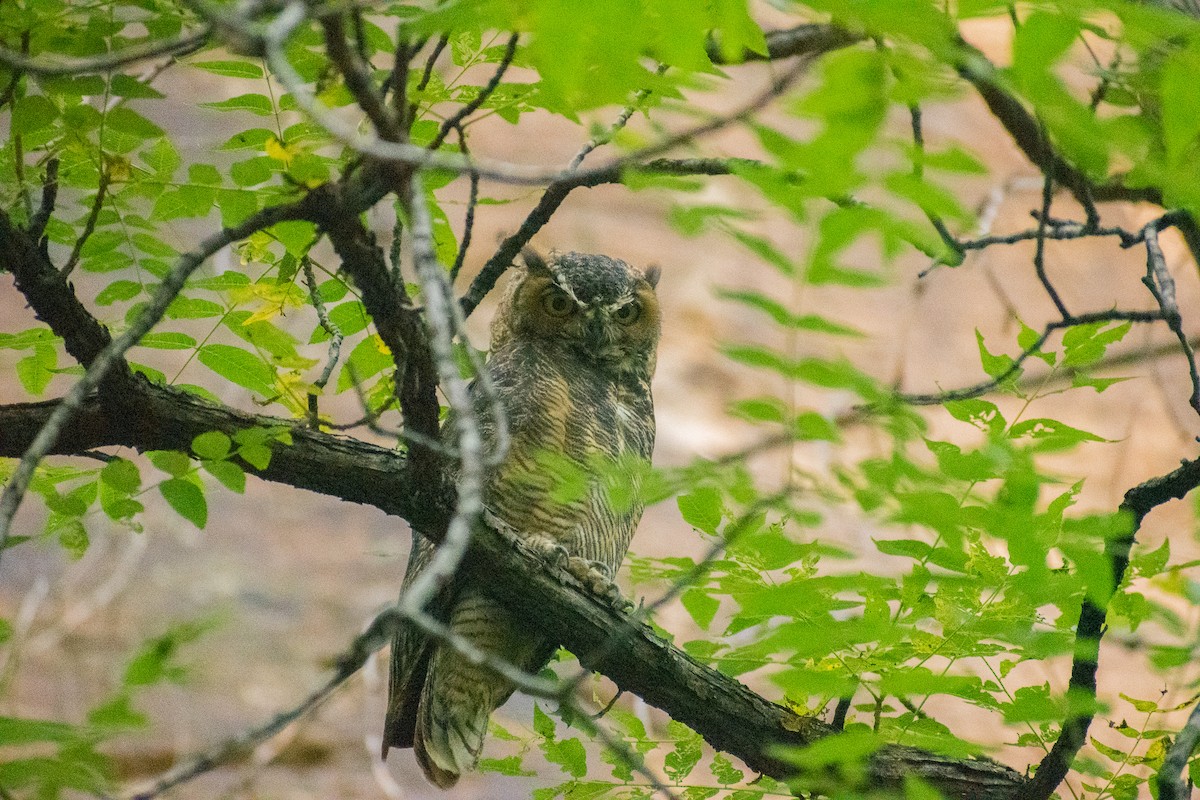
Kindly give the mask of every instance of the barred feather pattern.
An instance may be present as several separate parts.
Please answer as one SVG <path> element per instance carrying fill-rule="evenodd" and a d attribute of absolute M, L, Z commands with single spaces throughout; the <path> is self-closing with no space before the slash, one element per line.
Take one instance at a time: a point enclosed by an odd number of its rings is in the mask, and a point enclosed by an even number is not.
<path fill-rule="evenodd" d="M 603 257 L 568 254 L 546 273 L 533 265 L 511 286 L 493 325 L 493 351 L 487 367 L 508 425 L 510 446 L 506 457 L 487 478 L 484 499 L 489 511 L 524 536 L 548 537 L 573 555 L 603 564 L 614 574 L 624 557 L 643 510 L 640 504 L 614 509 L 595 474 L 586 489 L 564 500 L 559 496 L 555 467 L 546 460 L 563 459 L 583 472 L 650 459 L 655 431 L 650 385 L 659 326 L 654 281 L 620 262 Z M 478 761 L 491 713 L 512 694 L 514 686 L 485 665 L 472 664 L 458 652 L 406 623 L 394 641 L 384 753 L 391 747 L 413 747 L 420 766 L 432 783 L 447 789 Z M 429 611 L 450 624 L 451 629 L 483 650 L 529 673 L 541 669 L 558 644 L 538 634 L 538 619 L 520 619 L 469 583 L 457 580 L 435 597 Z M 615 308 L 636 295 L 649 318 L 638 336 L 593 315 L 575 327 L 553 330 L 539 314 L 535 298 L 560 286 L 570 292 L 572 274 L 561 274 L 564 259 L 569 267 L 600 271 L 600 292 L 577 291 L 580 308 Z M 495 411 L 472 386 L 481 432 L 490 447 L 495 441 Z M 416 534 L 405 585 L 427 564 L 435 548 Z"/>

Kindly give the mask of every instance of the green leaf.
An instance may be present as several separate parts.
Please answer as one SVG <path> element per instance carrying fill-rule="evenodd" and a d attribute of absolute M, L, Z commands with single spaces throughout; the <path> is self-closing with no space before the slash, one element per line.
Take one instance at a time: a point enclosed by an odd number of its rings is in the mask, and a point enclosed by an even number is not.
<path fill-rule="evenodd" d="M 709 487 L 697 487 L 690 494 L 680 495 L 677 499 L 677 504 L 684 520 L 691 526 L 711 535 L 715 535 L 723 517 L 723 503 L 721 494 L 717 489 Z"/>
<path fill-rule="evenodd" d="M 148 727 L 148 717 L 132 708 L 130 697 L 128 693 L 122 693 L 111 700 L 90 710 L 87 716 L 87 721 L 92 726 L 114 730 L 128 730 Z"/>
<path fill-rule="evenodd" d="M 795 262 L 782 252 L 773 244 L 764 238 L 738 230 L 730 230 L 731 235 L 744 247 L 752 253 L 781 272 L 783 275 L 791 277 L 795 274 Z"/>
<path fill-rule="evenodd" d="M 28 95 L 17 100 L 12 110 L 12 125 L 13 131 L 25 134 L 29 134 L 49 126 L 58 116 L 59 112 L 57 106 L 45 97 L 41 95 Z"/>
<path fill-rule="evenodd" d="M 126 494 L 131 494 L 139 490 L 141 486 L 141 479 L 140 472 L 136 464 L 127 459 L 117 458 L 107 463 L 100 471 L 100 480 L 113 488 Z"/>
<path fill-rule="evenodd" d="M 508 776 L 536 776 L 536 771 L 525 769 L 520 756 L 510 756 L 502 759 L 488 758 L 481 758 L 478 763 L 478 771 L 488 773 L 495 773 Z"/>
<path fill-rule="evenodd" d="M 174 625 L 163 634 L 146 641 L 127 665 L 123 677 L 123 683 L 125 687 L 147 686 L 166 681 L 179 682 L 185 674 L 182 667 L 174 663 L 181 648 L 197 639 L 212 627 L 214 623 L 210 620 L 196 622 L 186 622 Z"/>
<path fill-rule="evenodd" d="M 1082 367 L 1098 361 L 1104 357 L 1108 345 L 1120 341 L 1132 327 L 1132 322 L 1126 322 L 1107 327 L 1113 323 L 1102 322 L 1075 326 L 1067 330 L 1063 336 L 1064 356 L 1063 365 L 1069 367 Z"/>
<path fill-rule="evenodd" d="M 238 463 L 226 460 L 206 461 L 202 462 L 203 469 L 212 475 L 223 485 L 228 489 L 239 494 L 244 494 L 246 483 L 245 472 Z"/>
<path fill-rule="evenodd" d="M 96 295 L 96 304 L 103 306 L 110 305 L 115 302 L 129 300 L 139 295 L 142 291 L 142 285 L 134 281 L 126 280 L 118 280 L 109 284 Z"/>
<path fill-rule="evenodd" d="M 264 444 L 242 444 L 237 451 L 238 456 L 257 469 L 262 470 L 266 469 L 269 464 L 271 456 L 271 451 L 270 447 Z"/>
<path fill-rule="evenodd" d="M 698 762 L 703 754 L 703 746 L 700 736 L 684 725 L 672 720 L 668 725 L 668 732 L 676 741 L 675 748 L 664 758 L 664 768 L 669 778 L 673 781 L 678 783 L 686 779 Z"/>
<path fill-rule="evenodd" d="M 177 478 L 191 471 L 191 460 L 186 454 L 176 451 L 149 451 L 146 455 L 155 467 Z"/>
<path fill-rule="evenodd" d="M 951 416 L 958 420 L 970 423 L 981 430 L 995 434 L 1003 432 L 1008 424 L 996 405 L 987 400 L 973 399 L 950 401 L 944 403 L 944 407 Z"/>
<path fill-rule="evenodd" d="M 160 99 L 166 96 L 147 83 L 128 75 L 116 74 L 111 77 L 110 87 L 111 94 L 118 97 L 134 99 Z"/>
<path fill-rule="evenodd" d="M 305 221 L 290 221 L 279 223 L 268 229 L 268 233 L 275 236 L 284 246 L 288 253 L 298 258 L 305 255 L 314 242 L 316 229 L 313 223 Z"/>
<path fill-rule="evenodd" d="M 252 187 L 272 180 L 277 162 L 269 157 L 265 156 L 256 156 L 233 164 L 230 169 L 230 174 L 235 184 L 241 187 Z"/>
<path fill-rule="evenodd" d="M 1169 538 L 1164 538 L 1163 542 L 1157 549 L 1149 551 L 1140 550 L 1131 561 L 1135 574 L 1148 578 L 1161 574 L 1165 569 L 1170 557 L 1170 542 Z"/>
<path fill-rule="evenodd" d="M 1035 450 L 1041 452 L 1068 449 L 1079 443 L 1087 441 L 1098 442 L 1110 441 L 1097 435 L 1075 428 L 1053 419 L 1029 419 L 1014 424 L 1009 431 L 1009 437 L 1013 439 L 1029 438 L 1035 441 Z"/>
<path fill-rule="evenodd" d="M 221 111 L 242 111 L 261 116 L 273 116 L 274 108 L 269 98 L 259 94 L 250 93 L 237 96 L 224 101 L 201 103 L 200 106 Z"/>
<path fill-rule="evenodd" d="M 1020 377 L 1020 369 L 1013 370 L 1015 362 L 1012 358 L 1003 354 L 994 356 L 986 347 L 982 333 L 977 328 L 975 332 L 982 368 L 994 380 L 999 380 L 1003 375 L 1005 384 L 1010 384 Z"/>
<path fill-rule="evenodd" d="M 719 783 L 726 786 L 730 784 L 738 783 L 744 780 L 744 773 L 740 770 L 733 766 L 732 762 L 722 754 L 718 753 L 714 755 L 710 766 L 710 770 Z"/>
<path fill-rule="evenodd" d="M 796 314 L 787 309 L 783 304 L 772 298 L 757 292 L 749 291 L 718 289 L 717 293 L 720 298 L 734 301 L 766 313 L 778 324 L 786 328 L 843 336 L 862 337 L 862 333 L 856 329 L 841 325 L 816 314 Z"/>
<path fill-rule="evenodd" d="M 534 710 L 533 728 L 536 733 L 546 739 L 553 740 L 555 736 L 555 724 L 553 720 L 541 710 L 539 705 L 535 703 Z"/>
<path fill-rule="evenodd" d="M 19 360 L 15 366 L 20 383 L 27 393 L 38 395 L 43 393 L 54 376 L 57 365 L 57 353 L 55 348 L 49 345 L 37 345 L 34 353 Z"/>
<path fill-rule="evenodd" d="M 188 175 L 189 182 L 203 185 L 220 186 L 222 182 L 221 172 L 213 165 L 202 163 L 189 164 Z"/>
<path fill-rule="evenodd" d="M 198 360 L 214 372 L 232 382 L 265 398 L 274 397 L 277 393 L 275 386 L 275 369 L 256 355 L 240 348 L 223 344 L 209 344 L 201 347 L 198 352 Z"/>
<path fill-rule="evenodd" d="M 120 105 L 108 112 L 105 117 L 105 124 L 106 128 L 143 139 L 165 136 L 165 131 L 144 117 L 125 105 Z"/>
<path fill-rule="evenodd" d="M 363 330 L 368 326 L 370 319 L 362 303 L 356 300 L 351 300 L 332 307 L 328 313 L 330 322 L 345 336 L 350 336 Z M 314 331 L 310 339 L 310 344 L 330 340 L 330 334 L 322 327 L 318 326 Z"/>
<path fill-rule="evenodd" d="M 353 386 L 352 376 L 362 383 L 394 364 L 391 355 L 377 334 L 371 334 L 356 345 L 340 371 L 337 387 L 338 393 Z"/>
<path fill-rule="evenodd" d="M 206 526 L 208 511 L 207 504 L 202 490 L 190 481 L 180 478 L 172 478 L 159 485 L 160 492 L 169 505 L 181 516 L 193 523 L 198 529 L 202 529 Z"/>
<path fill-rule="evenodd" d="M 556 742 L 546 741 L 542 748 L 546 758 L 551 763 L 558 764 L 564 772 L 576 778 L 582 778 L 587 774 L 586 752 L 579 739 L 573 737 Z"/>
<path fill-rule="evenodd" d="M 221 76 L 246 79 L 261 79 L 264 74 L 261 67 L 255 63 L 246 61 L 226 60 L 213 60 L 201 62 L 190 62 L 189 65 Z"/>
<path fill-rule="evenodd" d="M 171 140 L 165 137 L 158 140 L 149 148 L 143 151 L 140 155 L 141 160 L 147 164 L 156 174 L 157 178 L 164 181 L 169 181 L 181 163 L 181 159 Z"/>
<path fill-rule="evenodd" d="M 227 227 L 233 227 L 243 222 L 258 210 L 258 197 L 255 192 L 237 189 L 226 189 L 222 188 L 217 191 L 217 202 L 220 208 L 222 224 Z"/>
<path fill-rule="evenodd" d="M 16 746 L 42 742 L 69 742 L 79 737 L 81 731 L 74 726 L 61 722 L 0 716 L 0 742 L 5 746 Z"/>
<path fill-rule="evenodd" d="M 152 331 L 143 336 L 137 345 L 150 348 L 174 350 L 185 349 L 191 349 L 197 346 L 196 339 L 186 334 L 178 332 L 156 332 Z"/>
<path fill-rule="evenodd" d="M 270 129 L 262 128 L 253 128 L 237 133 L 217 149 L 226 151 L 247 150 L 263 150 L 267 141 L 276 138 L 276 133 Z"/>
<path fill-rule="evenodd" d="M 215 200 L 215 191 L 212 187 L 188 184 L 173 189 L 168 189 L 159 194 L 155 201 L 150 218 L 157 221 L 169 221 L 174 219 L 206 216 L 212 208 Z"/>
<path fill-rule="evenodd" d="M 918 560 L 926 558 L 932 552 L 932 547 L 928 543 L 916 540 L 908 539 L 887 540 L 873 539 L 879 551 L 886 555 L 901 556 Z"/>
<path fill-rule="evenodd" d="M 197 435 L 192 442 L 192 451 L 202 459 L 219 460 L 227 458 L 232 448 L 232 441 L 227 435 L 219 431 L 210 431 Z"/>
<path fill-rule="evenodd" d="M 65 521 L 58 533 L 59 542 L 73 560 L 77 560 L 83 557 L 91 541 L 81 520 L 76 517 Z"/>
<path fill-rule="evenodd" d="M 719 602 L 702 589 L 692 587 L 683 592 L 680 598 L 681 603 L 689 613 L 694 621 L 703 629 L 707 630 L 720 606 Z"/>

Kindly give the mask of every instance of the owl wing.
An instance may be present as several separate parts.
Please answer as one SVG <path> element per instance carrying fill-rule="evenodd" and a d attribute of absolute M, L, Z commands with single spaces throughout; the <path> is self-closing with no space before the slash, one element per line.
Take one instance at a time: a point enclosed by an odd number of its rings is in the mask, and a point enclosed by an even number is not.
<path fill-rule="evenodd" d="M 431 661 L 438 644 L 414 623 L 403 619 L 393 639 L 390 666 L 388 703 L 383 733 L 382 752 L 385 761 L 390 748 L 409 748 L 414 746 L 418 713 L 427 681 Z M 438 547 L 424 536 L 414 531 L 411 551 L 402 590 L 406 590 L 429 563 Z M 453 580 L 427 603 L 426 612 L 443 621 L 450 619 L 459 587 L 459 580 Z M 488 447 L 494 436 L 493 423 L 481 424 L 481 433 Z M 443 436 L 449 436 L 454 430 L 453 412 L 442 425 Z M 471 381 L 467 392 L 479 404 L 477 381 Z"/>
<path fill-rule="evenodd" d="M 383 734 L 382 753 L 385 760 L 390 747 L 407 748 L 413 746 L 417 712 L 435 642 L 413 622 L 403 619 L 393 639 L 390 666 L 388 704 Z M 437 547 L 423 536 L 414 531 L 412 551 L 403 586 L 409 586 L 414 577 L 429 563 Z M 449 611 L 450 599 L 443 590 L 430 602 L 429 611 L 438 618 L 443 618 Z"/>

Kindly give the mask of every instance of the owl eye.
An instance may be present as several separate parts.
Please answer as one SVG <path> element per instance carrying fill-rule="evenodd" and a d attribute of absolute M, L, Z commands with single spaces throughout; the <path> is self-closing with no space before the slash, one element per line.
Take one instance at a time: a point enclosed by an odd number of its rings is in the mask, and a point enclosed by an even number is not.
<path fill-rule="evenodd" d="M 635 301 L 620 307 L 613 312 L 613 318 L 619 323 L 625 325 L 630 325 L 639 319 L 641 311 L 640 305 Z"/>
<path fill-rule="evenodd" d="M 571 314 L 575 310 L 576 304 L 571 298 L 561 291 L 553 290 L 544 295 L 541 302 L 542 307 L 545 312 L 551 316 L 556 317 L 565 317 Z"/>

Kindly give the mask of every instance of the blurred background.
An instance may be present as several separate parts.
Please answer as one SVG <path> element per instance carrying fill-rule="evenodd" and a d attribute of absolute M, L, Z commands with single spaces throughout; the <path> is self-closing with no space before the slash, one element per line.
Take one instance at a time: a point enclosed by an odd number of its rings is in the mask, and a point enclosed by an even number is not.
<path fill-rule="evenodd" d="M 181 684 L 152 687 L 137 702 L 153 723 L 147 732 L 123 738 L 116 752 L 124 781 L 134 784 L 293 705 L 325 677 L 331 660 L 398 591 L 410 542 L 404 523 L 367 508 L 251 479 L 243 496 L 213 486 L 207 527 L 200 532 L 160 503 L 148 503 L 139 534 L 93 519 L 91 548 L 76 562 L 53 544 L 16 547 L 0 563 L 0 613 L 14 623 L 16 637 L 0 648 L 4 713 L 80 722 L 81 710 L 111 693 L 129 656 L 147 638 L 181 623 L 203 619 L 212 627 L 180 653 L 188 672 Z M 536 248 L 602 252 L 641 266 L 660 264 L 664 330 L 654 388 L 658 427 L 655 464 L 669 466 L 725 455 L 756 442 L 761 433 L 724 413 L 731 401 L 785 388 L 770 374 L 738 366 L 718 353 L 720 342 L 762 341 L 801 355 L 845 356 L 867 372 L 906 391 L 936 391 L 982 380 L 974 331 L 981 330 L 993 351 L 1017 352 L 1014 314 L 1038 329 L 1055 311 L 1033 275 L 1032 242 L 975 253 L 961 267 L 927 270 L 928 260 L 912 253 L 885 267 L 875 246 L 857 245 L 848 260 L 888 276 L 887 286 L 873 291 L 795 285 L 718 234 L 683 235 L 669 222 L 674 204 L 727 204 L 761 216 L 749 227 L 798 260 L 811 242 L 805 227 L 768 211 L 756 195 L 732 178 L 712 178 L 698 195 L 678 196 L 611 186 L 575 191 L 534 242 Z M 378 657 L 323 706 L 250 754 L 175 791 L 178 798 L 430 798 L 446 796 L 425 782 L 408 752 L 393 752 L 386 766 L 378 762 L 386 663 Z M 1115 352 L 1131 358 L 1103 374 L 1133 377 L 1099 394 L 1083 389 L 1039 401 L 1039 412 L 1116 441 L 1086 445 L 1047 463 L 1068 478 L 1088 476 L 1079 507 L 1099 511 L 1114 509 L 1124 491 L 1195 453 L 1186 364 L 1160 326 L 1135 328 Z M 990 233 L 1027 229 L 1041 194 L 1041 179 L 976 97 L 965 93 L 925 109 L 925 136 L 932 147 L 961 142 L 987 163 L 990 173 L 951 184 Z M 1150 307 L 1141 250 L 1121 251 L 1114 241 L 1048 243 L 1046 266 L 1073 312 Z M 195 106 L 245 91 L 230 80 L 179 67 L 166 70 L 154 83 L 169 99 L 138 104 L 137 109 L 170 132 L 184 158 L 220 163 L 232 155 L 215 149 L 247 121 Z M 529 113 L 518 130 L 492 117 L 471 130 L 476 154 L 518 163 L 565 165 L 582 144 L 581 129 L 547 114 Z M 716 287 L 757 289 L 787 302 L 796 312 L 815 311 L 862 330 L 863 339 L 805 338 L 785 342 L 769 319 L 717 298 Z M 512 201 L 480 208 L 459 291 L 537 200 L 539 190 L 485 185 L 483 195 Z M 647 510 L 632 550 L 644 556 L 696 555 L 706 546 L 669 501 Z M 754 468 L 765 483 L 781 480 L 793 459 L 819 474 L 868 452 L 874 443 L 867 434 L 838 450 L 820 442 L 756 457 Z M 850 508 L 829 516 L 821 534 L 865 559 L 828 565 L 835 569 L 890 569 L 871 545 L 872 525 Z M 1138 538 L 1151 548 L 1170 536 L 1175 561 L 1200 556 L 1192 513 L 1185 502 L 1155 510 Z M 1116 635 L 1105 642 L 1101 694 L 1157 698 L 1162 679 L 1115 665 L 1139 641 Z M 1200 293 L 1195 265 L 1172 233 L 1163 242 L 1188 330 L 1199 335 Z M 716 113 L 735 108 L 770 79 L 769 65 L 731 67 L 726 88 L 694 98 Z M 969 712 L 938 701 L 927 710 L 998 746 L 995 757 L 1019 769 L 1038 755 L 1010 745 L 1012 732 L 972 730 Z M 522 798 L 547 780 L 469 774 L 452 795 L 463 798 Z M 755 157 L 760 150 L 750 131 L 735 125 L 705 139 L 700 149 L 708 155 Z M 31 328 L 34 319 L 7 276 L 0 276 L 0 332 Z M 1008 61 L 1008 25 L 978 23 L 965 31 L 995 62 Z M 831 417 L 852 412 L 852 396 L 799 388 L 796 402 Z M 971 440 L 971 430 L 937 408 L 927 412 L 933 438 Z M 1134 229 L 1154 216 L 1155 209 L 1107 204 L 1103 221 Z M 517 696 L 498 715 L 505 728 L 529 730 L 531 701 Z M 1066 664 L 1023 664 L 1029 681 L 1065 686 Z M 322 410 L 347 421 L 360 415 L 353 391 L 323 399 Z M 459 232 L 465 203 L 465 180 L 438 193 Z M 495 294 L 470 319 L 472 344 L 485 349 Z M 659 614 L 658 623 L 679 635 L 696 634 L 689 616 L 674 604 Z M 216 217 L 174 226 L 182 250 L 213 225 Z M 369 219 L 386 247 L 393 222 L 383 205 Z M 770 108 L 771 124 L 804 136 L 804 123 Z M 175 374 L 181 363 L 142 349 L 135 357 Z M 16 528 L 40 529 L 36 503 L 26 503 Z M 1060 194 L 1054 215 L 1082 220 L 1081 210 Z M 623 697 L 621 704 L 657 725 L 663 716 Z M 897 142 L 909 136 L 909 118 L 899 114 L 889 123 Z M 0 384 L 0 403 L 26 400 L 19 386 Z M 82 297 L 94 297 L 96 275 L 74 276 Z M 192 363 L 176 379 L 205 384 L 204 369 Z M 18 353 L 0 349 L 0 372 L 10 376 Z M 247 393 L 236 390 L 221 400 L 254 411 Z M 61 375 L 45 396 L 60 396 L 75 378 Z M 650 589 L 632 586 L 623 572 L 622 590 L 635 600 Z M 210 266 L 218 273 L 237 257 L 226 250 Z M 298 317 L 290 323 L 305 341 L 312 321 Z M 748 682 L 771 698 L 779 691 L 751 675 Z M 618 112 L 611 108 L 593 119 L 606 126 Z M 613 688 L 603 680 L 596 691 L 607 700 Z M 645 120 L 634 118 L 632 130 L 648 132 Z M 1019 401 L 993 397 L 1005 410 Z M 305 353 L 323 359 L 320 344 Z M 1103 719 L 1092 730 L 1106 737 Z"/>

